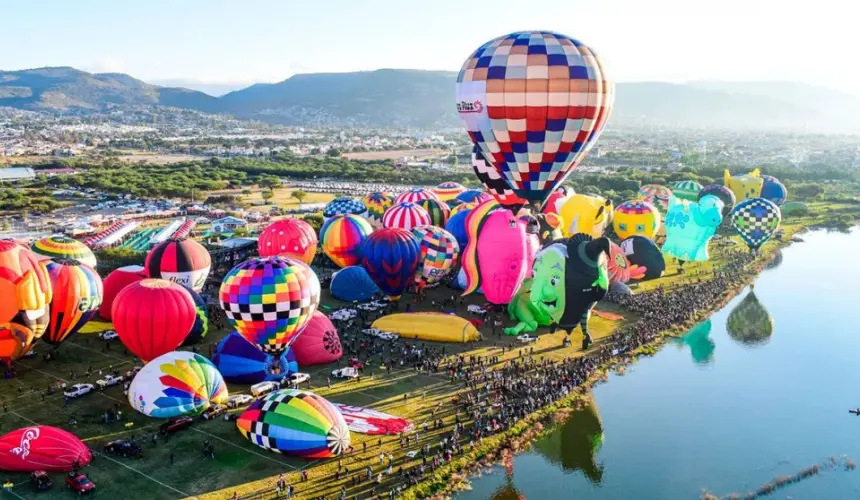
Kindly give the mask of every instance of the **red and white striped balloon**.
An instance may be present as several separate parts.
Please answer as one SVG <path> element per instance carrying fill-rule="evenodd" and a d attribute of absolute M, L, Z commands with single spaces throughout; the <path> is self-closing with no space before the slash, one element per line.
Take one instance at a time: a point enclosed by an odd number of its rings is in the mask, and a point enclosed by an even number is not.
<path fill-rule="evenodd" d="M 396 204 L 387 210 L 383 216 L 383 228 L 398 228 L 408 230 L 418 227 L 432 224 L 432 219 L 428 212 L 422 207 L 416 204 L 409 202 L 402 202 Z"/>

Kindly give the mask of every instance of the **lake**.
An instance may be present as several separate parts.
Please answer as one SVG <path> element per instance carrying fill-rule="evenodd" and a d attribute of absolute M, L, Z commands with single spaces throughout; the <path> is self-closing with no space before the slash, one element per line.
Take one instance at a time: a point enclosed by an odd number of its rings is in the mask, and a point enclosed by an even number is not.
<path fill-rule="evenodd" d="M 593 499 L 698 499 L 703 489 L 720 496 L 751 491 L 781 475 L 793 475 L 808 466 L 836 457 L 841 465 L 823 469 L 820 474 L 778 490 L 769 498 L 820 499 L 860 498 L 860 470 L 845 471 L 845 456 L 860 461 L 860 418 L 846 411 L 860 406 L 860 374 L 857 361 L 860 354 L 860 302 L 858 256 L 860 252 L 860 229 L 848 234 L 818 231 L 803 235 L 804 240 L 783 250 L 780 258 L 747 289 L 707 321 L 694 327 L 682 340 L 669 342 L 656 356 L 641 359 L 620 375 L 614 375 L 593 390 L 594 403 L 534 445 L 531 450 L 514 458 L 510 473 L 501 468 L 473 481 L 473 490 L 456 495 L 457 500 L 586 498 Z"/>

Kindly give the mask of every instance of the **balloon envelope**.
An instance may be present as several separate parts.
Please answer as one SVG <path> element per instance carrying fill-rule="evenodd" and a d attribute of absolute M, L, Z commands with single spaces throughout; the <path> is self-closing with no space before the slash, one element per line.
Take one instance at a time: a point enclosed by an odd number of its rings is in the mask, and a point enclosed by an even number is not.
<path fill-rule="evenodd" d="M 219 294 L 219 300 L 229 322 L 244 338 L 266 353 L 279 354 L 285 350 L 306 325 L 318 305 L 321 290 L 319 281 L 314 271 L 300 260 L 278 257 L 251 259 L 233 268 L 223 279 Z"/>
<path fill-rule="evenodd" d="M 437 198 L 435 194 L 430 190 L 422 188 L 414 188 L 396 196 L 393 201 L 393 206 L 402 203 L 412 203 L 414 204 L 422 200 L 433 198 Z"/>
<path fill-rule="evenodd" d="M 775 234 L 779 227 L 781 220 L 781 211 L 776 204 L 763 198 L 753 198 L 739 202 L 732 211 L 731 215 L 732 221 L 732 226 L 742 239 L 751 249 L 755 250 L 759 248 Z"/>
<path fill-rule="evenodd" d="M 337 197 L 326 205 L 323 210 L 323 216 L 326 220 L 337 215 L 355 215 L 362 216 L 366 214 L 367 208 L 363 202 L 347 197 Z"/>
<path fill-rule="evenodd" d="M 638 195 L 641 199 L 650 203 L 657 207 L 664 215 L 667 210 L 672 191 L 668 187 L 657 184 L 649 184 L 641 187 L 638 191 Z"/>
<path fill-rule="evenodd" d="M 298 371 L 298 366 L 292 347 L 277 356 L 266 354 L 243 338 L 240 334 L 234 331 L 220 341 L 212 357 L 212 362 L 220 372 L 226 381 L 233 383 L 253 384 L 267 380 L 279 380 Z"/>
<path fill-rule="evenodd" d="M 99 309 L 99 316 L 103 319 L 109 321 L 112 319 L 111 311 L 113 303 L 116 297 L 122 289 L 131 284 L 142 280 L 147 277 L 144 267 L 136 265 L 131 265 L 116 269 L 109 274 L 103 281 L 103 299 Z"/>
<path fill-rule="evenodd" d="M 339 336 L 336 329 L 328 317 L 320 312 L 316 311 L 304 331 L 292 345 L 291 350 L 295 355 L 296 359 L 301 366 L 308 366 L 332 363 L 341 357 L 343 353 Z"/>
<path fill-rule="evenodd" d="M 588 234 L 596 238 L 602 236 L 611 221 L 613 211 L 612 202 L 604 197 L 581 194 L 575 194 L 564 203 L 559 214 L 564 222 L 562 233 L 566 238 L 578 233 Z"/>
<path fill-rule="evenodd" d="M 665 272 L 666 264 L 663 254 L 658 246 L 651 240 L 643 236 L 636 235 L 629 238 L 621 242 L 620 248 L 631 264 L 645 268 L 644 279 L 656 279 L 662 277 Z"/>
<path fill-rule="evenodd" d="M 102 280 L 93 268 L 76 260 L 65 259 L 47 262 L 47 269 L 52 285 L 53 295 L 50 305 L 50 319 L 47 330 L 41 338 L 56 347 L 81 329 L 96 312 L 101 303 L 103 293 Z"/>
<path fill-rule="evenodd" d="M 618 205 L 615 209 L 612 222 L 615 232 L 619 238 L 624 239 L 637 234 L 653 239 L 656 235 L 661 223 L 661 217 L 659 212 L 656 207 L 647 201 L 634 200 L 624 202 Z"/>
<path fill-rule="evenodd" d="M 436 226 L 443 227 L 447 221 L 450 213 L 450 209 L 446 203 L 435 198 L 429 198 L 427 199 L 418 201 L 417 205 L 425 209 L 430 217 L 431 224 Z"/>
<path fill-rule="evenodd" d="M 697 201 L 699 193 L 702 190 L 703 186 L 697 182 L 689 180 L 679 181 L 673 185 L 672 193 L 677 199 L 688 201 Z"/>
<path fill-rule="evenodd" d="M 398 228 L 408 230 L 416 227 L 433 224 L 429 213 L 418 204 L 411 202 L 402 202 L 396 204 L 387 210 L 383 217 L 383 228 Z"/>
<path fill-rule="evenodd" d="M 458 241 L 447 231 L 437 226 L 424 226 L 413 229 L 412 233 L 419 242 L 420 248 L 419 262 L 415 277 L 415 283 L 426 285 L 436 283 L 442 279 L 456 266 L 460 251 Z"/>
<path fill-rule="evenodd" d="M 145 266 L 149 278 L 161 278 L 187 286 L 200 293 L 209 274 L 211 263 L 210 253 L 199 243 L 192 239 L 184 238 L 182 239 L 169 239 L 153 247 L 146 257 Z"/>
<path fill-rule="evenodd" d="M 128 389 L 128 399 L 131 406 L 145 415 L 158 418 L 170 418 L 187 415 L 193 416 L 201 414 L 213 404 L 225 404 L 228 397 L 227 387 L 221 374 L 212 362 L 202 355 L 184 351 L 173 351 L 160 356 L 147 363 L 135 376 Z"/>
<path fill-rule="evenodd" d="M 457 241 L 460 248 L 463 249 L 468 243 L 468 231 L 466 225 L 466 220 L 471 210 L 472 209 L 464 209 L 451 216 L 445 226 L 446 231 L 453 235 Z"/>
<path fill-rule="evenodd" d="M 465 190 L 465 187 L 456 182 L 443 182 L 433 189 L 433 192 L 441 201 L 446 202 L 452 199 L 456 198 L 456 196 Z"/>
<path fill-rule="evenodd" d="M 609 115 L 613 101 L 614 85 L 607 77 L 600 61 L 591 48 L 579 41 L 557 33 L 542 31 L 515 32 L 492 40 L 480 47 L 466 60 L 457 78 L 457 110 L 473 143 L 479 147 L 488 160 L 519 197 L 542 203 L 580 162 L 597 139 Z"/>
<path fill-rule="evenodd" d="M 0 437 L 0 470 L 19 472 L 31 472 L 42 470 L 49 472 L 68 472 L 74 470 L 75 466 L 82 467 L 89 465 L 92 460 L 92 453 L 82 441 L 72 434 L 62 429 L 44 425 L 36 425 L 15 430 Z"/>
<path fill-rule="evenodd" d="M 395 228 L 387 228 L 372 233 L 362 245 L 360 250 L 361 264 L 374 282 L 385 294 L 394 299 L 399 298 L 406 289 L 412 282 L 419 263 L 420 251 L 420 244 L 411 232 L 403 229 Z"/>
<path fill-rule="evenodd" d="M 386 210 L 393 205 L 393 196 L 387 193 L 381 192 L 371 192 L 363 197 L 362 201 L 367 208 L 367 214 L 366 218 L 373 228 L 378 229 L 382 227 L 382 218 Z"/>
<path fill-rule="evenodd" d="M 334 263 L 340 267 L 355 265 L 358 260 L 357 251 L 363 241 L 374 230 L 369 222 L 357 215 L 336 215 L 325 222 L 320 231 L 323 251 Z"/>
<path fill-rule="evenodd" d="M 705 261 L 709 259 L 708 244 L 722 221 L 723 202 L 715 196 L 707 195 L 697 202 L 684 201 L 673 196 L 665 219 L 666 231 L 666 238 L 662 248 L 663 253 L 684 261 Z"/>
<path fill-rule="evenodd" d="M 96 267 L 96 259 L 91 249 L 82 243 L 70 237 L 59 235 L 55 235 L 40 239 L 33 243 L 30 249 L 36 254 L 49 259 L 74 259 L 95 269 Z"/>
<path fill-rule="evenodd" d="M 468 286 L 464 291 L 464 295 L 474 292 L 480 287 L 488 301 L 494 304 L 506 304 L 511 300 L 526 276 L 526 259 L 528 251 L 527 235 L 524 227 L 510 210 L 501 208 L 495 200 L 483 202 L 470 212 L 467 222 L 469 241 L 462 255 L 462 265 L 467 278 Z"/>
<path fill-rule="evenodd" d="M 378 286 L 376 285 L 363 267 L 359 266 L 349 266 L 335 273 L 332 278 L 330 285 L 330 291 L 333 297 L 346 302 L 364 302 L 372 300 L 374 297 L 382 293 Z"/>
<path fill-rule="evenodd" d="M 144 361 L 148 361 L 174 350 L 181 345 L 191 330 L 197 316 L 195 304 L 189 292 L 181 285 L 166 280 L 150 278 L 128 285 L 117 296 L 112 307 L 112 315 L 114 327 L 124 345 L 133 353 Z"/>
<path fill-rule="evenodd" d="M 198 293 L 187 287 L 185 287 L 191 296 L 195 306 L 196 316 L 192 327 L 186 338 L 183 342 L 182 346 L 188 346 L 199 343 L 205 337 L 208 332 L 209 323 L 208 316 L 208 305 L 205 300 Z"/>
<path fill-rule="evenodd" d="M 273 222 L 266 227 L 258 238 L 258 254 L 262 257 L 281 255 L 296 258 L 310 265 L 316 253 L 318 242 L 317 236 L 312 226 L 301 219 L 288 218 Z"/>
<path fill-rule="evenodd" d="M 47 328 L 49 320 L 49 308 L 52 297 L 51 281 L 46 269 L 46 261 L 39 261 L 36 255 L 26 247 L 11 240 L 0 240 L 0 360 L 8 363 L 18 359 L 29 351 L 35 341 L 41 337 Z"/>
<path fill-rule="evenodd" d="M 284 389 L 269 394 L 255 401 L 237 420 L 237 426 L 241 434 L 258 446 L 279 453 L 307 458 L 327 458 L 341 455 L 350 446 L 350 432 L 342 415 L 330 402 L 312 392 L 290 389 Z"/>
<path fill-rule="evenodd" d="M 768 175 L 762 175 L 761 177 L 763 181 L 760 197 L 771 201 L 778 206 L 782 206 L 787 197 L 787 189 L 779 180 L 772 176 Z"/>
<path fill-rule="evenodd" d="M 736 202 L 735 193 L 725 186 L 717 184 L 712 184 L 704 187 L 699 193 L 697 201 L 701 201 L 702 197 L 710 195 L 715 196 L 723 202 L 723 207 L 722 214 L 724 218 L 730 213 Z"/>

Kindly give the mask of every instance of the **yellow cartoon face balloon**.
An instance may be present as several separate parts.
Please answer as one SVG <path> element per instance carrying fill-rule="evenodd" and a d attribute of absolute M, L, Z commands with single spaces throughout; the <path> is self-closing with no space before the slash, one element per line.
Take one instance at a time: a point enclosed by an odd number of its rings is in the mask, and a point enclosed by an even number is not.
<path fill-rule="evenodd" d="M 732 177 L 727 169 L 724 173 L 724 183 L 735 195 L 738 202 L 748 199 L 759 197 L 762 189 L 763 179 L 758 168 L 747 174 Z"/>
<path fill-rule="evenodd" d="M 623 240 L 635 235 L 641 235 L 653 240 L 656 235 L 661 224 L 661 217 L 659 212 L 653 204 L 642 200 L 633 200 L 622 203 L 615 209 L 613 219 L 613 227 L 619 238 Z"/>
<path fill-rule="evenodd" d="M 611 201 L 602 197 L 580 194 L 576 194 L 569 198 L 562 206 L 559 214 L 564 222 L 561 229 L 566 238 L 578 233 L 584 233 L 596 238 L 601 237 L 611 220 L 613 207 Z"/>

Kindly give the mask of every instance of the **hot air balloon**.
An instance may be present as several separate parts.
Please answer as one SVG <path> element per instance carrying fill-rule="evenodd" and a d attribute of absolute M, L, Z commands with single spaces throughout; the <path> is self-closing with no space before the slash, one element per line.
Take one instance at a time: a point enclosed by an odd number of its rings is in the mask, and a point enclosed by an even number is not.
<path fill-rule="evenodd" d="M 335 273 L 332 277 L 330 285 L 330 291 L 333 297 L 346 302 L 366 302 L 381 294 L 381 290 L 373 281 L 363 267 L 359 266 L 349 266 Z"/>
<path fill-rule="evenodd" d="M 101 304 L 103 292 L 102 280 L 93 268 L 76 260 L 70 259 L 58 259 L 47 263 L 47 269 L 52 285 L 53 295 L 50 305 L 50 318 L 47 329 L 42 337 L 44 341 L 52 345 L 57 346 L 79 331 L 82 326 L 87 323 L 96 312 Z"/>
<path fill-rule="evenodd" d="M 371 192 L 363 197 L 362 201 L 367 208 L 367 215 L 366 217 L 368 221 L 374 229 L 378 229 L 382 227 L 382 218 L 386 210 L 393 205 L 393 196 L 387 193 L 381 192 Z"/>
<path fill-rule="evenodd" d="M 393 300 L 397 300 L 412 282 L 419 263 L 420 251 L 420 246 L 418 241 L 410 231 L 398 228 L 387 228 L 372 233 L 362 245 L 359 253 L 361 265 L 367 270 L 368 274 L 380 289 Z"/>
<path fill-rule="evenodd" d="M 699 198 L 699 193 L 703 188 L 703 186 L 697 182 L 688 180 L 676 182 L 673 186 L 672 191 L 673 196 L 681 200 L 696 202 Z"/>
<path fill-rule="evenodd" d="M 471 208 L 464 210 L 462 210 L 450 217 L 445 226 L 446 231 L 453 235 L 457 241 L 460 248 L 463 250 L 468 243 L 468 231 L 466 225 L 466 220 L 471 210 Z"/>
<path fill-rule="evenodd" d="M 528 201 L 516 195 L 508 183 L 494 166 L 487 162 L 479 146 L 473 145 L 471 160 L 473 170 L 476 176 L 491 196 L 496 199 L 500 205 L 510 210 L 516 214 Z M 467 194 L 466 197 L 472 197 L 472 194 Z M 481 191 L 474 190 L 477 194 Z M 458 200 L 464 201 L 460 199 L 458 194 Z"/>
<path fill-rule="evenodd" d="M 226 381 L 233 383 L 252 384 L 264 381 L 278 381 L 298 371 L 298 366 L 292 346 L 278 355 L 266 354 L 243 338 L 238 332 L 232 332 L 219 342 L 212 357 L 212 361 Z"/>
<path fill-rule="evenodd" d="M 161 278 L 187 286 L 200 293 L 209 274 L 211 263 L 209 252 L 199 243 L 192 239 L 185 238 L 181 239 L 169 239 L 153 247 L 146 257 L 145 266 L 149 278 Z"/>
<path fill-rule="evenodd" d="M 449 220 L 457 214 L 462 211 L 467 211 L 473 209 L 478 203 L 464 203 L 460 202 L 459 204 L 453 205 L 449 214 Z"/>
<path fill-rule="evenodd" d="M 672 191 L 668 187 L 657 184 L 649 184 L 641 187 L 638 191 L 639 198 L 654 205 L 664 214 L 665 214 L 668 209 L 669 200 L 672 195 Z"/>
<path fill-rule="evenodd" d="M 358 260 L 357 251 L 361 244 L 373 230 L 369 222 L 357 215 L 338 215 L 329 219 L 322 227 L 320 231 L 320 237 L 324 253 L 339 267 L 354 266 Z"/>
<path fill-rule="evenodd" d="M 400 202 L 388 209 L 383 217 L 383 228 L 397 228 L 406 230 L 410 230 L 416 227 L 432 224 L 432 219 L 425 209 L 415 203 L 409 202 Z"/>
<path fill-rule="evenodd" d="M 524 225 L 520 224 L 511 211 L 500 207 L 495 200 L 483 202 L 470 212 L 467 222 L 469 241 L 462 254 L 462 266 L 465 271 L 468 285 L 462 294 L 466 295 L 482 288 L 486 299 L 492 304 L 506 304 L 511 300 L 526 276 L 527 236 Z"/>
<path fill-rule="evenodd" d="M 584 406 L 572 412 L 565 423 L 555 429 L 545 437 L 535 442 L 534 449 L 554 464 L 558 464 L 563 471 L 572 473 L 578 471 L 594 485 L 599 486 L 602 481 L 605 466 L 597 459 L 604 440 L 604 434 L 600 414 L 593 398 L 589 397 Z"/>
<path fill-rule="evenodd" d="M 562 206 L 569 198 L 575 194 L 574 189 L 561 186 L 553 191 L 546 201 L 541 211 L 543 213 L 550 213 L 559 214 Z"/>
<path fill-rule="evenodd" d="M 420 248 L 419 262 L 414 281 L 418 284 L 429 285 L 439 282 L 456 266 L 460 251 L 458 242 L 453 235 L 447 231 L 435 226 L 424 226 L 411 230 L 413 234 L 419 242 Z"/>
<path fill-rule="evenodd" d="M 45 261 L 40 262 L 33 252 L 12 240 L 0 240 L 0 359 L 7 364 L 25 355 L 46 330 L 49 319 L 49 306 L 52 299 L 52 288 Z"/>
<path fill-rule="evenodd" d="M 597 139 L 609 116 L 613 101 L 614 85 L 607 77 L 599 59 L 587 45 L 566 36 L 546 31 L 515 32 L 492 40 L 479 47 L 466 61 L 457 78 L 457 110 L 473 143 L 479 146 L 490 164 L 497 170 L 518 196 L 538 204 L 542 203 L 582 160 Z"/>
<path fill-rule="evenodd" d="M 474 203 L 476 204 L 493 199 L 491 196 L 478 189 L 469 189 L 459 194 L 456 198 L 459 201 L 463 203 Z"/>
<path fill-rule="evenodd" d="M 541 245 L 545 244 L 552 241 L 563 238 L 562 229 L 564 225 L 563 219 L 556 213 L 549 212 L 547 213 L 540 213 L 533 215 L 524 215 L 519 218 L 526 223 L 527 232 L 537 236 Z"/>
<path fill-rule="evenodd" d="M 724 218 L 729 215 L 736 202 L 734 193 L 728 188 L 724 186 L 716 184 L 712 184 L 704 187 L 699 193 L 697 201 L 701 201 L 702 197 L 710 195 L 715 196 L 723 202 L 722 214 Z"/>
<path fill-rule="evenodd" d="M 634 235 L 641 235 L 653 240 L 656 235 L 661 223 L 661 217 L 659 212 L 655 206 L 645 201 L 635 200 L 621 203 L 616 207 L 613 217 L 613 227 L 619 238 L 624 239 Z"/>
<path fill-rule="evenodd" d="M 343 353 L 338 332 L 328 317 L 320 312 L 316 311 L 304 331 L 292 345 L 291 350 L 295 355 L 296 359 L 301 366 L 308 366 L 332 363 L 341 357 Z"/>
<path fill-rule="evenodd" d="M 636 235 L 624 240 L 620 243 L 620 248 L 631 264 L 646 269 L 644 279 L 648 280 L 662 277 L 665 271 L 666 265 L 663 255 L 659 247 L 651 240 L 643 236 Z"/>
<path fill-rule="evenodd" d="M 669 210 L 666 216 L 666 238 L 662 248 L 664 254 L 676 258 L 680 261 L 705 261 L 709 259 L 708 244 L 722 221 L 723 202 L 715 196 L 705 196 L 698 202 L 692 202 L 681 200 L 676 197 L 671 198 Z"/>
<path fill-rule="evenodd" d="M 585 234 L 578 234 L 566 240 L 557 241 L 546 247 L 536 256 L 534 267 L 534 275 L 530 297 L 531 306 L 542 309 L 557 325 L 571 333 L 579 324 L 584 335 L 588 333 L 588 323 L 592 309 L 596 303 L 604 297 L 609 287 L 607 264 L 610 249 L 609 240 L 604 237 L 595 239 Z"/>
<path fill-rule="evenodd" d="M 562 233 L 567 237 L 580 233 L 588 234 L 594 237 L 601 237 L 611 221 L 613 210 L 612 201 L 602 197 L 582 194 L 577 194 L 570 197 L 562 206 L 560 214 L 564 222 Z"/>
<path fill-rule="evenodd" d="M 446 203 L 434 198 L 430 198 L 418 201 L 416 204 L 426 210 L 430 217 L 431 224 L 440 227 L 444 227 L 445 223 L 446 223 L 450 213 L 450 209 Z"/>
<path fill-rule="evenodd" d="M 350 432 L 342 415 L 330 402 L 311 392 L 292 389 L 284 389 L 269 394 L 255 401 L 237 420 L 237 426 L 241 434 L 255 444 L 265 449 L 288 455 L 313 459 L 334 457 L 344 453 L 350 445 Z"/>
<path fill-rule="evenodd" d="M 768 175 L 761 175 L 763 182 L 760 197 L 772 201 L 775 205 L 780 206 L 784 203 L 787 197 L 787 189 L 779 180 L 772 176 Z"/>
<path fill-rule="evenodd" d="M 765 345 L 769 342 L 774 330 L 774 322 L 772 317 L 753 291 L 750 291 L 730 313 L 727 319 L 726 328 L 728 335 L 737 342 L 746 346 L 753 347 Z"/>
<path fill-rule="evenodd" d="M 411 203 L 415 204 L 420 201 L 431 198 L 436 198 L 436 195 L 430 190 L 422 188 L 414 188 L 399 194 L 393 199 L 393 206 L 402 203 Z"/>
<path fill-rule="evenodd" d="M 455 199 L 457 195 L 466 190 L 465 187 L 456 182 L 442 182 L 432 191 L 441 201 L 446 202 L 450 200 Z"/>
<path fill-rule="evenodd" d="M 772 202 L 763 198 L 753 198 L 739 202 L 733 209 L 731 214 L 732 226 L 751 250 L 755 251 L 759 248 L 775 234 L 779 227 L 781 220 L 781 213 L 779 207 Z"/>
<path fill-rule="evenodd" d="M 181 346 L 189 346 L 199 343 L 205 337 L 208 332 L 209 325 L 208 314 L 208 306 L 205 300 L 197 292 L 187 287 L 183 287 L 188 291 L 191 296 L 195 306 L 196 316 L 192 327 Z"/>
<path fill-rule="evenodd" d="M 174 351 L 161 355 L 147 363 L 135 376 L 128 389 L 128 401 L 133 408 L 145 415 L 158 418 L 170 418 L 187 415 L 194 416 L 201 414 L 213 404 L 226 404 L 228 396 L 228 389 L 221 374 L 212 362 L 204 356 L 196 353 L 183 351 Z"/>
<path fill-rule="evenodd" d="M 197 314 L 193 298 L 183 286 L 166 280 L 149 278 L 126 286 L 117 296 L 112 307 L 113 325 L 124 345 L 133 353 L 144 361 L 148 361 L 173 350 L 180 346 L 188 335 L 194 324 Z"/>
<path fill-rule="evenodd" d="M 31 249 L 37 255 L 50 259 L 74 259 L 95 269 L 97 264 L 95 256 L 92 251 L 84 244 L 72 238 L 61 235 L 55 235 L 42 238 L 32 244 Z"/>
<path fill-rule="evenodd" d="M 621 248 L 613 242 L 610 241 L 610 254 L 607 263 L 607 269 L 609 274 L 610 284 L 619 283 L 628 283 L 631 279 L 638 280 L 645 278 L 647 270 L 645 266 L 638 266 L 631 263 Z"/>
<path fill-rule="evenodd" d="M 278 355 L 285 350 L 305 326 L 318 306 L 321 291 L 319 280 L 312 269 L 301 261 L 280 257 L 252 258 L 234 267 L 224 278 L 219 293 L 219 300 L 229 322 L 244 338 L 266 353 Z"/>
<path fill-rule="evenodd" d="M 335 216 L 340 215 L 350 215 L 365 216 L 367 209 L 363 202 L 347 197 L 337 197 L 326 205 L 323 210 L 323 216 L 326 221 Z"/>
<path fill-rule="evenodd" d="M 43 425 L 34 425 L 12 431 L 0 437 L 0 470 L 15 472 L 32 472 L 40 470 L 51 472 L 69 472 L 81 467 L 89 465 L 92 460 L 92 453 L 82 441 L 72 434 L 62 429 L 55 427 Z"/>
<path fill-rule="evenodd" d="M 103 319 L 109 321 L 112 319 L 112 306 L 115 298 L 123 288 L 131 284 L 145 279 L 147 275 L 143 266 L 132 265 L 119 268 L 111 272 L 103 281 L 103 295 L 102 302 L 99 308 L 99 316 Z"/>
<path fill-rule="evenodd" d="M 261 233 L 258 240 L 258 254 L 262 257 L 266 257 L 279 255 L 298 259 L 310 265 L 316 253 L 318 242 L 317 236 L 312 226 L 301 219 L 288 218 L 276 221 L 268 225 Z"/>
<path fill-rule="evenodd" d="M 754 169 L 751 173 L 734 176 L 731 176 L 728 170 L 724 170 L 724 184 L 734 193 L 736 201 L 739 202 L 749 199 L 760 197 L 763 184 L 763 180 L 758 169 Z"/>

